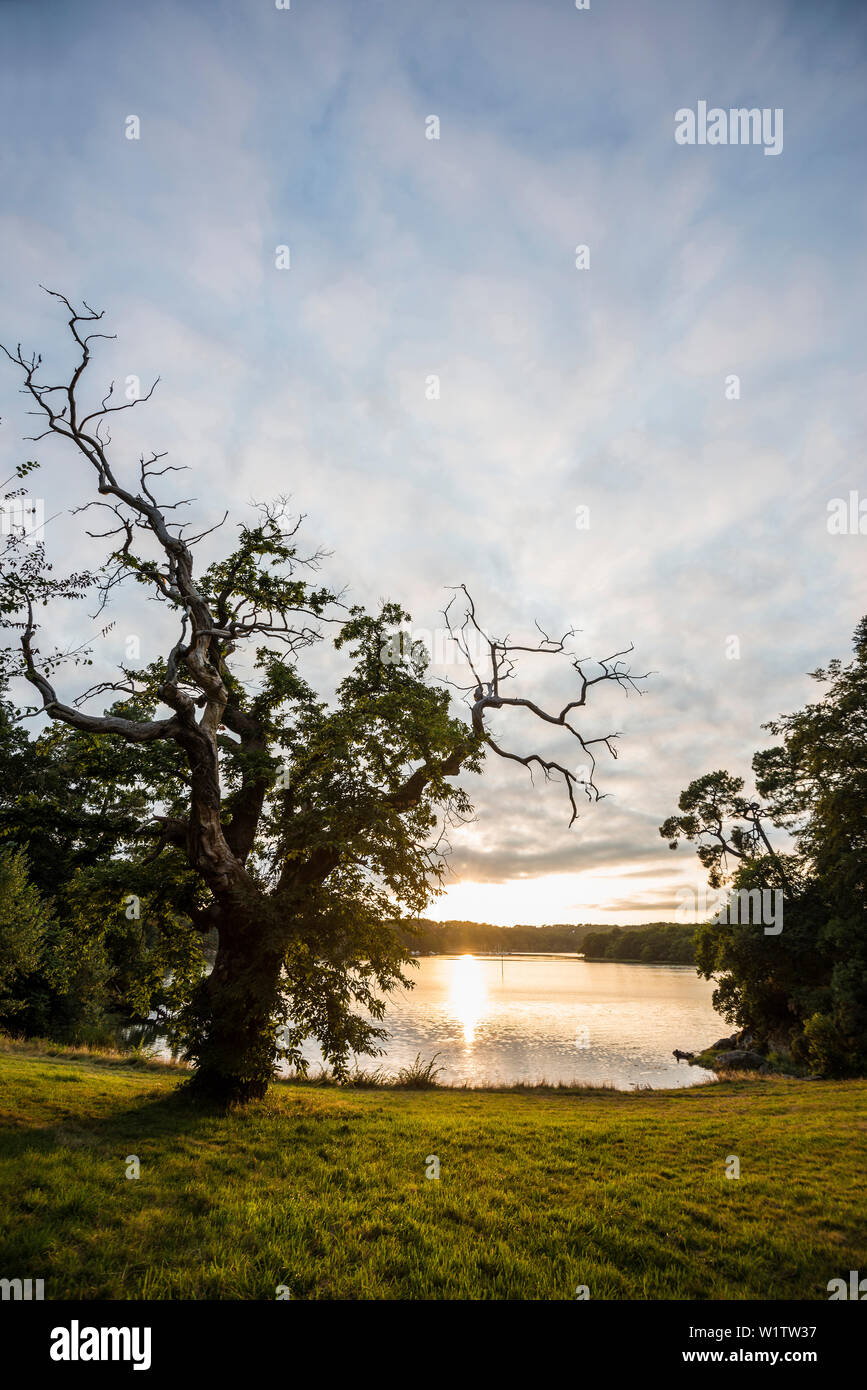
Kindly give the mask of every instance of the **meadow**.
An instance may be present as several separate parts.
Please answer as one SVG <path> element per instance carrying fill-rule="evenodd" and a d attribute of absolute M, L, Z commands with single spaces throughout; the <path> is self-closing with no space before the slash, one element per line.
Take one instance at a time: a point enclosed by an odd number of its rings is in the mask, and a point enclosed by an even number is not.
<path fill-rule="evenodd" d="M 101 1056 L 6 1041 L 0 1054 L 0 1274 L 44 1279 L 47 1299 L 574 1299 L 583 1285 L 592 1299 L 827 1299 L 827 1281 L 867 1266 L 867 1082 L 741 1076 L 682 1091 L 624 1092 L 601 1088 L 448 1089 L 352 1088 L 293 1082 L 275 1083 L 264 1102 L 229 1114 L 190 1110 L 179 1095 L 183 1070 L 127 1056 Z M 726 1178 L 727 1160 L 739 1157 L 740 1177 Z"/>

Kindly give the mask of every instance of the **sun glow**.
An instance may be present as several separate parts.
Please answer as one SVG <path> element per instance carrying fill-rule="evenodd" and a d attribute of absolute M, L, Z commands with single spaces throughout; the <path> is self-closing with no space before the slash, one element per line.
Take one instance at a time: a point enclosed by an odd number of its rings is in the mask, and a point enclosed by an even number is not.
<path fill-rule="evenodd" d="M 448 1003 L 451 1010 L 462 1025 L 465 1045 L 471 1046 L 475 1039 L 476 1026 L 484 1013 L 487 1001 L 487 992 L 480 963 L 474 956 L 468 954 L 459 957 L 451 962 Z"/>
<path fill-rule="evenodd" d="M 579 874 L 563 874 L 513 879 L 504 882 L 465 880 L 452 881 L 444 894 L 433 903 L 426 914 L 435 920 L 468 920 L 508 926 L 519 924 L 534 925 L 575 922 L 630 925 L 635 923 L 660 920 L 674 920 L 678 904 L 677 889 L 695 880 L 682 865 L 675 873 L 667 861 L 663 861 L 657 872 L 645 866 L 630 864 L 621 869 L 589 869 Z"/>

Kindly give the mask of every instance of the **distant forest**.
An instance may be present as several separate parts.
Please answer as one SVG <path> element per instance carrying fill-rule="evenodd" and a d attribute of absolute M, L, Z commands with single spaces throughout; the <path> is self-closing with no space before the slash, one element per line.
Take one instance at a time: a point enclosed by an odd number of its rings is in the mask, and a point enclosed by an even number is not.
<path fill-rule="evenodd" d="M 611 928 L 588 933 L 584 939 L 583 950 L 587 959 L 693 964 L 695 960 L 695 948 L 696 928 L 694 924 L 654 923 L 632 928 Z"/>
<path fill-rule="evenodd" d="M 589 958 L 654 962 L 693 963 L 695 926 L 662 922 L 643 924 L 625 929 L 588 924 L 519 925 L 512 927 L 458 920 L 442 922 L 420 919 L 417 931 L 402 933 L 408 949 L 423 953 L 511 953 L 583 952 Z"/>

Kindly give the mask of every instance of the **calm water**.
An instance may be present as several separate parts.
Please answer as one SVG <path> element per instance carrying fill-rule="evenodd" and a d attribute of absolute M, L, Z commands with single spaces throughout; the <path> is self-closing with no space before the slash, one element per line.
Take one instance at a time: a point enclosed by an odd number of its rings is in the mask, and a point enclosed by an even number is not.
<path fill-rule="evenodd" d="M 392 994 L 384 1022 L 390 1033 L 384 1058 L 358 1060 L 362 1071 L 380 1065 L 390 1073 L 422 1056 L 425 1061 L 437 1052 L 441 1083 L 609 1081 L 622 1090 L 641 1085 L 673 1087 L 695 1085 L 713 1074 L 674 1060 L 672 1049 L 699 1051 L 728 1030 L 710 1003 L 714 984 L 697 977 L 692 966 L 586 962 L 573 957 L 532 955 L 497 957 L 464 955 L 419 958 L 414 989 Z M 321 1056 L 313 1046 L 305 1054 L 316 1064 Z"/>

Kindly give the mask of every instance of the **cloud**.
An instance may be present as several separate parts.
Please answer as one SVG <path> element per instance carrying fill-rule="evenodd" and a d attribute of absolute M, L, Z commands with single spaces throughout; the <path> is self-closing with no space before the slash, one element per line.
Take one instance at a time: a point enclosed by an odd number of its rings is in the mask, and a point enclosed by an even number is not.
<path fill-rule="evenodd" d="M 41 9 L 7 6 L 1 114 L 12 155 L 4 185 L 3 336 L 63 356 L 61 327 L 37 280 L 108 307 L 118 343 L 102 345 L 96 381 L 162 374 L 157 397 L 116 429 L 117 465 L 133 478 L 140 449 L 163 448 L 190 472 L 172 476 L 205 525 L 231 510 L 225 536 L 252 499 L 291 492 L 311 541 L 334 551 L 326 574 L 364 603 L 399 597 L 433 631 L 451 585 L 467 581 L 493 632 L 578 629 L 576 654 L 597 657 L 635 642 L 634 669 L 654 672 L 641 699 L 598 688 L 580 726 L 590 734 L 621 730 L 620 757 L 599 769 L 606 799 L 570 830 L 564 790 L 490 758 L 485 779 L 467 778 L 478 808 L 475 824 L 455 837 L 454 870 L 469 883 L 499 885 L 498 910 L 535 885 L 547 920 L 579 919 L 592 888 L 611 915 L 658 913 L 696 861 L 670 855 L 655 830 L 689 779 L 715 766 L 746 774 L 764 722 L 813 693 L 805 672 L 845 651 L 862 609 L 863 538 L 828 534 L 827 501 L 860 486 L 866 372 L 857 286 L 863 283 L 865 209 L 858 176 L 865 101 L 850 25 L 782 4 L 687 10 L 669 0 L 583 13 L 545 2 L 381 6 L 361 20 L 348 2 L 302 10 L 175 2 L 122 12 L 92 0 L 70 13 L 52 11 L 52 44 L 45 47 Z M 673 140 L 673 111 L 701 96 L 722 104 L 785 105 L 785 152 L 774 161 L 749 148 L 679 148 Z M 80 502 L 87 475 L 60 448 L 43 444 L 39 482 L 52 513 Z M 0 449 L 7 472 L 34 447 L 19 441 L 31 428 L 5 366 Z M 99 671 L 116 657 L 117 633 L 143 631 L 157 651 L 161 616 L 122 596 L 117 631 L 98 646 Z M 553 703 L 569 692 L 569 665 L 524 660 L 521 689 Z M 50 556 L 62 569 L 96 554 L 79 518 L 54 526 Z M 577 753 L 526 720 L 500 720 L 510 747 Z M 327 684 L 335 667 L 321 650 L 311 664 Z M 140 115 L 142 140 L 125 140 L 124 118 Z M 575 269 L 576 244 L 591 246 L 590 270 Z M 424 139 L 428 114 L 440 115 L 441 140 Z M 740 400 L 725 398 L 726 374 L 740 375 Z M 277 245 L 291 246 L 291 270 L 276 269 Z M 590 529 L 577 528 L 577 507 L 589 507 Z"/>

